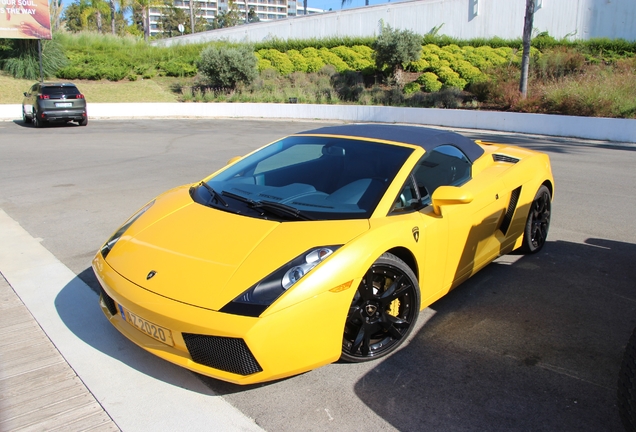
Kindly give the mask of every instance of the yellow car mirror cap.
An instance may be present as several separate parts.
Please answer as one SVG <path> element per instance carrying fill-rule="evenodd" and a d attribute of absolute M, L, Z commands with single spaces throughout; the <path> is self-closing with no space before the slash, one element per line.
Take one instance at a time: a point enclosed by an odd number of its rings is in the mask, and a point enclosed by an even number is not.
<path fill-rule="evenodd" d="M 447 205 L 466 204 L 472 202 L 474 197 L 471 193 L 455 186 L 439 186 L 432 195 L 432 203 L 435 214 L 441 215 L 441 207 Z"/>
<path fill-rule="evenodd" d="M 242 159 L 242 156 L 235 156 L 228 160 L 228 161 L 226 165 L 230 165 L 239 160 Z"/>

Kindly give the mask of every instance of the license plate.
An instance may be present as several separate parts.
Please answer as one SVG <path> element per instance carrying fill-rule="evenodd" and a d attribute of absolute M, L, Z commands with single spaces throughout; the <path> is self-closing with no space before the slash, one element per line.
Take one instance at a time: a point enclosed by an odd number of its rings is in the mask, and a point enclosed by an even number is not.
<path fill-rule="evenodd" d="M 170 346 L 174 346 L 172 335 L 170 330 L 157 325 L 146 320 L 132 313 L 120 305 L 118 305 L 120 311 L 123 318 L 130 324 L 142 332 L 158 341 Z"/>
<path fill-rule="evenodd" d="M 65 102 L 63 103 L 55 103 L 55 106 L 58 107 L 71 107 L 73 106 L 72 102 Z"/>

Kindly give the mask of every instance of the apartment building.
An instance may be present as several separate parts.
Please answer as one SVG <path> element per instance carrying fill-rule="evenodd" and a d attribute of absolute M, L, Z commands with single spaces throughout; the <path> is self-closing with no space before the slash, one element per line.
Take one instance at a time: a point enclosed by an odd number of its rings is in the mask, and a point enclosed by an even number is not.
<path fill-rule="evenodd" d="M 240 15 L 244 17 L 247 10 L 254 9 L 258 17 L 262 21 L 272 21 L 300 15 L 304 15 L 303 1 L 287 0 L 234 0 Z M 229 0 L 212 0 L 208 1 L 198 0 L 172 0 L 174 6 L 185 11 L 188 16 L 190 8 L 190 1 L 195 1 L 195 9 L 198 13 L 197 16 L 204 18 L 211 24 L 215 17 L 222 11 L 227 11 L 229 6 Z M 151 37 L 162 32 L 159 23 L 162 14 L 162 7 L 154 7 L 150 9 L 150 31 Z M 307 7 L 307 14 L 311 14 L 323 12 L 323 9 L 311 8 Z M 188 22 L 183 24 L 187 26 Z"/>

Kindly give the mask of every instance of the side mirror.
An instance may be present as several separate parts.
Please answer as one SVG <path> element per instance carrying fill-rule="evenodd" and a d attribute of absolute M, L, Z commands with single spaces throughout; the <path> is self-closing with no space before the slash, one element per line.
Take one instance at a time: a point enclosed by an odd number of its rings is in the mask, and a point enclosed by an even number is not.
<path fill-rule="evenodd" d="M 243 158 L 241 157 L 243 156 L 236 156 L 234 157 L 233 157 L 229 160 L 228 161 L 226 165 L 228 165 L 232 164 L 237 161 Z"/>
<path fill-rule="evenodd" d="M 27 94 L 26 91 L 25 93 L 24 91 L 23 94 L 26 98 Z"/>
<path fill-rule="evenodd" d="M 449 205 L 464 204 L 472 202 L 474 197 L 470 192 L 461 189 L 461 188 L 453 186 L 439 186 L 432 195 L 432 203 L 435 214 L 440 215 L 442 214 L 441 207 Z"/>

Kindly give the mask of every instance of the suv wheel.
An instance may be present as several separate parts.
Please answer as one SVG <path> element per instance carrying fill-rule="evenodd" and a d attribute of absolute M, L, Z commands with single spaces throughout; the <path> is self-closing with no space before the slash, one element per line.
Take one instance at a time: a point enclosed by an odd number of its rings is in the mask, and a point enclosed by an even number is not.
<path fill-rule="evenodd" d="M 31 123 L 32 119 L 27 116 L 25 111 L 24 106 L 22 110 L 23 114 L 23 121 L 26 125 L 27 124 Z"/>
<path fill-rule="evenodd" d="M 43 121 L 40 119 L 39 118 L 37 112 L 34 112 L 32 121 L 33 125 L 35 128 L 39 128 L 43 126 Z"/>

